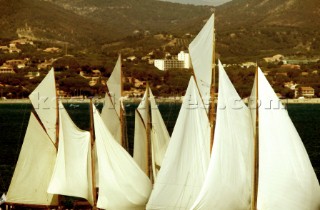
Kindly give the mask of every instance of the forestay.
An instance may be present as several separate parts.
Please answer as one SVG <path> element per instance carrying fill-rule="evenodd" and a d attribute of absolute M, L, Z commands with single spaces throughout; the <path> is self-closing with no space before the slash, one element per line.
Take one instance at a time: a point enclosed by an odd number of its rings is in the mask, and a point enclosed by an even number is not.
<path fill-rule="evenodd" d="M 16 167 L 9 188 L 7 195 L 6 202 L 10 203 L 14 203 L 34 205 L 58 205 L 58 200 L 56 195 L 48 194 L 47 190 L 53 170 L 56 157 L 56 150 L 54 145 L 32 112 L 24 140 Z"/>
<path fill-rule="evenodd" d="M 195 78 L 197 82 L 198 87 L 204 102 L 208 108 L 210 96 L 210 90 L 212 74 L 212 65 L 213 63 L 212 58 L 214 45 L 213 41 L 214 33 L 214 13 L 212 15 L 200 32 L 190 44 L 189 47 L 190 56 L 191 58 L 194 71 Z"/>
<path fill-rule="evenodd" d="M 265 210 L 282 210 L 286 209 L 295 210 L 318 210 L 320 207 L 320 192 L 319 183 L 306 151 L 302 142 L 284 106 L 283 106 L 260 69 L 258 69 L 258 99 L 260 103 L 259 112 L 259 167 L 258 204 L 258 209 Z M 255 109 L 251 110 L 255 113 Z"/>
<path fill-rule="evenodd" d="M 79 197 L 87 199 L 93 206 L 92 182 L 91 161 L 91 156 L 90 133 L 79 129 L 73 122 L 65 109 L 60 109 L 59 145 L 58 150 L 57 159 L 55 165 L 54 172 L 52 176 L 48 190 L 49 193 Z M 63 106 L 60 101 L 60 106 L 63 107 Z"/>
<path fill-rule="evenodd" d="M 101 116 L 103 120 L 103 121 L 115 139 L 120 143 L 121 141 L 121 130 L 120 113 L 121 115 L 120 109 L 122 108 L 121 93 L 122 89 L 121 72 L 121 56 L 119 55 L 118 59 L 110 77 L 107 82 L 108 91 L 110 91 L 105 95 L 104 106 L 101 113 Z"/>
<path fill-rule="evenodd" d="M 203 184 L 209 161 L 209 141 L 210 131 L 208 118 L 193 77 L 191 77 L 186 94 L 184 98 L 177 121 L 175 126 L 160 170 L 148 203 L 147 205 L 147 209 L 164 209 L 168 210 L 185 209 L 189 209 L 198 195 Z"/>
<path fill-rule="evenodd" d="M 94 111 L 93 116 L 94 120 L 95 140 L 98 159 L 99 181 L 99 195 L 97 203 L 97 208 L 123 210 L 140 209 L 144 209 L 152 188 L 150 180 L 135 162 L 131 156 L 116 142 L 104 124 L 98 112 L 94 106 Z"/>
<path fill-rule="evenodd" d="M 56 132 L 57 110 L 56 112 L 57 101 L 56 88 L 55 83 L 54 72 L 53 67 L 48 73 L 46 76 L 33 92 L 29 95 L 29 97 L 34 108 L 37 114 L 45 128 L 49 136 L 54 143 L 56 142 Z"/>
<path fill-rule="evenodd" d="M 206 210 L 210 209 L 227 210 L 248 210 L 250 206 L 251 178 L 251 153 L 253 138 L 253 133 L 251 123 L 251 118 L 250 111 L 240 98 L 219 61 L 219 88 L 216 123 L 213 148 L 209 166 L 205 181 L 196 202 L 191 209 Z"/>

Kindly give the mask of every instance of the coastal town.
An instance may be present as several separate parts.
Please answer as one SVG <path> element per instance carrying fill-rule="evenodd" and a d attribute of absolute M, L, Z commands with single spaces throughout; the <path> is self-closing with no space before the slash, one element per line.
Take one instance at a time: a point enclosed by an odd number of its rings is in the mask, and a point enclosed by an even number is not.
<path fill-rule="evenodd" d="M 80 65 L 77 57 L 68 53 L 67 45 L 63 48 L 56 46 L 50 46 L 42 47 L 27 38 L 22 38 L 10 41 L 0 47 L 0 92 L 2 100 L 9 99 L 21 99 L 26 97 L 32 91 L 35 86 L 46 74 L 53 66 L 58 74 L 59 94 L 60 98 L 85 98 L 89 96 L 103 97 L 105 90 L 106 82 L 112 70 L 112 66 L 96 66 Z M 125 95 L 130 98 L 142 96 L 147 81 L 143 78 L 147 73 L 151 87 L 156 89 L 155 94 L 158 92 L 165 96 L 170 97 L 167 90 L 171 90 L 171 97 L 183 95 L 183 88 L 177 88 L 174 86 L 185 87 L 187 80 L 176 81 L 185 74 L 187 76 L 191 75 L 192 66 L 189 54 L 187 50 L 182 50 L 175 55 L 162 48 L 163 52 L 159 53 L 159 49 L 155 49 L 145 55 L 140 57 L 126 53 L 127 57 L 122 57 L 125 77 L 124 86 Z M 294 99 L 315 98 L 319 97 L 320 91 L 320 71 L 320 60 L 315 58 L 309 59 L 289 59 L 282 55 L 278 54 L 271 57 L 263 58 L 258 64 L 264 71 L 264 74 L 270 79 L 276 90 L 279 97 L 283 99 Z M 246 62 L 237 64 L 223 64 L 230 75 L 231 80 L 235 81 L 237 87 L 238 77 L 250 77 L 257 65 L 255 62 Z M 172 78 L 173 82 L 169 81 L 169 75 L 173 77 L 176 73 L 178 78 Z M 243 97 L 247 97 L 248 90 L 242 92 Z M 137 69 L 141 65 L 144 71 Z M 245 89 L 244 85 L 240 85 Z"/>

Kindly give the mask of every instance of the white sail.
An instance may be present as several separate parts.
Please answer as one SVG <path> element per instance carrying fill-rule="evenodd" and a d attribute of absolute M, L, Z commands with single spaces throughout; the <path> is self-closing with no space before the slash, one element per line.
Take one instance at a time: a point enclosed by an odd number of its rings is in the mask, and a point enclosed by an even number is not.
<path fill-rule="evenodd" d="M 89 132 L 80 130 L 72 121 L 65 109 L 60 109 L 59 144 L 57 158 L 54 170 L 48 190 L 48 193 L 80 197 L 87 199 L 93 206 L 92 182 L 91 161 L 91 149 L 90 134 Z"/>
<path fill-rule="evenodd" d="M 240 98 L 219 61 L 219 88 L 217 114 L 214 138 L 214 143 L 210 162 L 207 175 L 200 194 L 197 200 L 191 209 L 204 210 L 212 209 L 225 210 L 248 210 L 250 206 L 251 186 L 251 165 L 250 152 L 252 148 L 253 136 L 250 111 Z"/>
<path fill-rule="evenodd" d="M 49 136 L 54 143 L 56 142 L 56 123 L 57 119 L 56 118 L 57 114 L 56 109 L 57 104 L 55 81 L 54 72 L 53 67 L 48 73 L 46 76 L 33 92 L 29 95 L 29 97 L 33 106 L 35 110 L 46 130 Z"/>
<path fill-rule="evenodd" d="M 143 171 L 147 174 L 147 168 L 149 167 L 147 164 L 148 155 L 147 152 L 147 137 L 146 128 L 143 120 L 141 115 L 137 109 L 135 112 L 135 118 L 134 137 L 134 144 L 133 157 L 135 161 Z"/>
<path fill-rule="evenodd" d="M 103 121 L 114 138 L 116 140 L 120 143 L 121 141 L 121 123 L 120 118 L 115 109 L 114 105 L 113 105 L 111 97 L 110 97 L 107 92 L 105 96 L 104 104 L 103 108 L 101 112 L 101 117 L 103 120 Z"/>
<path fill-rule="evenodd" d="M 258 69 L 258 98 L 260 102 L 259 113 L 259 164 L 258 199 L 257 201 L 258 209 L 265 210 L 282 210 L 286 209 L 295 210 L 318 210 L 320 207 L 320 190 L 319 183 L 306 151 L 302 142 L 284 106 L 283 106 L 260 69 Z M 251 111 L 255 114 L 255 108 Z"/>
<path fill-rule="evenodd" d="M 123 210 L 138 209 L 144 209 L 152 188 L 150 180 L 135 162 L 131 156 L 116 142 L 104 124 L 98 112 L 95 107 L 93 107 L 94 111 L 93 112 L 95 136 L 95 141 L 97 150 L 99 177 L 99 189 L 97 205 L 98 208 Z"/>
<path fill-rule="evenodd" d="M 146 91 L 141 102 L 137 108 L 135 115 L 135 122 L 134 145 L 134 151 L 133 156 L 135 160 L 142 170 L 147 174 L 147 160 L 148 156 L 147 151 L 147 135 L 146 137 L 147 115 L 149 114 L 151 119 L 151 153 L 153 177 L 155 179 L 160 168 L 167 148 L 170 137 L 159 110 L 152 93 L 150 89 L 149 90 L 150 99 L 146 99 Z M 148 113 L 146 107 L 146 100 L 150 100 L 150 107 L 151 113 Z"/>
<path fill-rule="evenodd" d="M 10 203 L 14 203 L 34 205 L 58 205 L 58 200 L 56 195 L 48 194 L 47 190 L 53 170 L 56 157 L 56 148 L 45 131 L 32 112 L 24 140 L 16 167 L 9 188 L 7 195 L 6 202 Z"/>
<path fill-rule="evenodd" d="M 158 173 L 161 166 L 169 143 L 170 137 L 169 133 L 164 122 L 153 95 L 150 89 L 150 94 L 151 116 L 152 125 L 151 134 L 152 156 L 153 168 L 154 180 L 156 180 L 157 176 Z"/>
<path fill-rule="evenodd" d="M 105 97 L 104 106 L 101 113 L 101 118 L 102 116 L 103 121 L 113 136 L 119 143 L 122 141 L 121 138 L 121 125 L 120 116 L 121 112 L 120 109 L 122 109 L 121 93 L 122 89 L 121 72 L 121 56 L 119 55 L 118 59 L 111 75 L 107 82 L 108 92 Z"/>
<path fill-rule="evenodd" d="M 189 48 L 190 55 L 194 71 L 195 78 L 200 92 L 204 102 L 208 107 L 210 96 L 210 90 L 212 74 L 212 66 L 213 60 L 212 62 L 213 49 L 214 33 L 214 13 L 210 18 L 202 29 L 192 42 L 190 43 Z"/>
<path fill-rule="evenodd" d="M 197 197 L 203 184 L 207 169 L 210 157 L 209 150 L 209 141 L 210 131 L 208 118 L 193 77 L 191 77 L 186 94 L 183 101 L 178 118 L 171 137 L 164 159 L 148 203 L 147 205 L 147 209 L 164 209 L 168 210 L 185 209 L 189 209 Z"/>

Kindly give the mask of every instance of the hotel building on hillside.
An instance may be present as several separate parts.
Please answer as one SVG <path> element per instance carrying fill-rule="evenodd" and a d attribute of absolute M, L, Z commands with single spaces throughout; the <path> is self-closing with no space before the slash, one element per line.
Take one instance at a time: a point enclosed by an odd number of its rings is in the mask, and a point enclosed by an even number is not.
<path fill-rule="evenodd" d="M 189 53 L 185 52 L 186 51 L 182 51 L 178 54 L 177 59 L 155 59 L 154 62 L 154 66 L 158 68 L 160 70 L 165 71 L 169 69 L 175 69 L 173 68 L 182 69 L 184 68 L 187 69 L 191 68 L 191 59 Z"/>

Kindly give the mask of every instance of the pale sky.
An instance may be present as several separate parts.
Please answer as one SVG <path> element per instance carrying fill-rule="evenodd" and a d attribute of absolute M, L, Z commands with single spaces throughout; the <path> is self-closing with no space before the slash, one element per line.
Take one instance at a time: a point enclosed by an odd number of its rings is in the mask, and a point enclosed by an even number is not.
<path fill-rule="evenodd" d="M 200 5 L 213 5 L 217 6 L 232 0 L 164 0 L 162 1 L 167 1 L 179 3 L 191 4 Z"/>

